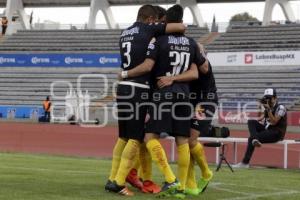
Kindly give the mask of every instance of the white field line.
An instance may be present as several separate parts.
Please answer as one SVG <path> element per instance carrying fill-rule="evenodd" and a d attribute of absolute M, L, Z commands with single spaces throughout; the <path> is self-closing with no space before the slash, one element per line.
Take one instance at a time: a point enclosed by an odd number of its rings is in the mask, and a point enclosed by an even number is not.
<path fill-rule="evenodd" d="M 242 195 L 244 195 L 243 196 L 231 198 L 225 198 L 221 200 L 241 200 L 254 199 L 262 197 L 283 196 L 287 195 L 300 194 L 300 191 L 292 190 L 283 190 L 279 188 L 270 188 L 270 190 L 281 191 L 279 192 L 271 192 L 263 194 L 257 194 L 242 192 L 220 187 L 220 186 L 225 185 L 237 186 L 242 187 L 254 188 L 258 189 L 257 187 L 245 185 L 240 185 L 224 183 L 216 182 L 215 183 L 211 183 L 210 186 L 215 189 L 218 190 L 235 194 Z M 6 169 L 26 170 L 31 171 L 50 172 L 59 173 L 80 174 L 84 175 L 88 174 L 93 175 L 101 175 L 101 170 L 99 170 L 99 172 L 88 171 L 74 170 L 69 170 L 53 169 L 30 167 L 25 167 L 5 166 L 1 165 L 0 168 L 5 169 Z"/>
<path fill-rule="evenodd" d="M 255 199 L 263 197 L 282 196 L 287 195 L 300 194 L 300 191 L 292 190 L 283 190 L 279 188 L 270 188 L 270 190 L 280 191 L 278 192 L 271 192 L 263 194 L 257 194 L 242 192 L 237 191 L 225 188 L 217 187 L 220 185 L 227 185 L 243 187 L 247 187 L 259 189 L 256 187 L 245 185 L 238 185 L 234 184 L 220 183 L 222 184 L 212 185 L 214 184 L 210 185 L 217 190 L 219 190 L 236 194 L 240 194 L 244 196 L 239 197 L 227 198 L 221 199 L 224 200 L 240 200 Z"/>
<path fill-rule="evenodd" d="M 281 196 L 279 197 L 287 195 L 290 196 L 288 195 L 299 194 L 300 192 L 298 191 L 291 190 L 289 191 L 276 192 L 261 194 L 252 194 L 249 196 L 240 197 L 232 198 L 226 198 L 221 200 L 240 200 L 255 199 L 263 197 L 264 197 Z"/>
<path fill-rule="evenodd" d="M 223 188 L 216 186 L 214 187 L 213 188 L 217 190 L 231 193 L 243 195 L 249 195 L 247 196 L 252 195 L 251 193 L 241 192 L 229 189 Z"/>

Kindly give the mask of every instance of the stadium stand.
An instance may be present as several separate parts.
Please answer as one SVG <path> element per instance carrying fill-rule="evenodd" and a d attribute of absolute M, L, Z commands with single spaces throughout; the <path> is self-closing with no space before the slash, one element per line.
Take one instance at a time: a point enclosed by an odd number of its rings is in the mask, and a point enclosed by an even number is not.
<path fill-rule="evenodd" d="M 84 75 L 105 74 L 109 85 L 108 92 L 108 96 L 112 97 L 112 83 L 116 81 L 116 72 L 109 71 L 98 68 L 52 68 L 33 68 L 28 67 L 24 68 L 0 68 L 0 105 L 19 105 L 17 106 L 27 105 L 34 106 L 41 105 L 41 101 L 47 96 L 51 94 L 50 88 L 51 84 L 55 83 L 54 90 L 54 95 L 62 97 L 67 95 L 68 92 L 72 89 L 77 90 L 78 79 L 80 75 Z M 97 77 L 82 78 L 80 90 L 84 93 L 88 91 L 91 96 L 99 96 L 105 94 L 104 79 Z M 65 83 L 58 83 L 62 81 Z M 71 88 L 69 85 L 70 82 Z"/>
<path fill-rule="evenodd" d="M 208 52 L 215 52 L 254 51 L 278 51 L 293 50 L 300 49 L 300 24 L 285 24 L 283 25 L 261 26 L 257 25 L 249 26 L 233 26 L 228 29 L 226 33 L 223 34 L 212 43 L 207 46 Z"/>
<path fill-rule="evenodd" d="M 104 87 L 104 79 L 93 77 L 83 79 L 81 89 L 84 94 L 87 90 L 91 96 L 96 96 L 92 103 L 105 103 L 110 107 L 113 103 L 113 85 L 117 80 L 116 69 L 87 68 L 34 68 L 0 68 L 0 105 L 21 106 L 39 106 L 44 98 L 50 94 L 50 84 L 56 81 L 66 81 L 71 83 L 74 90 L 76 90 L 78 77 L 79 75 L 96 74 L 105 74 L 108 78 L 108 87 L 106 91 Z M 233 67 L 228 69 L 214 68 L 221 106 L 225 110 L 235 110 L 240 105 L 242 106 L 250 102 L 255 102 L 262 94 L 265 88 L 270 87 L 276 87 L 279 94 L 279 100 L 291 110 L 295 110 L 299 107 L 300 85 L 300 69 L 275 69 L 271 73 L 263 67 L 252 69 L 246 69 L 242 70 Z M 57 96 L 65 96 L 70 89 L 67 83 L 55 84 L 54 93 Z M 252 103 L 248 108 L 253 109 L 255 105 Z M 54 98 L 52 101 L 57 102 L 62 100 Z M 106 92 L 104 98 L 98 98 Z"/>
<path fill-rule="evenodd" d="M 4 118 L 9 118 L 9 110 L 14 109 L 17 114 L 12 118 L 31 118 L 31 111 L 38 108 L 41 116 L 42 112 L 42 102 L 46 96 L 50 96 L 52 103 L 58 105 L 65 105 L 66 99 L 70 98 L 70 92 L 82 93 L 84 96 L 87 92 L 91 97 L 90 108 L 90 113 L 95 113 L 95 107 L 101 108 L 103 104 L 107 104 L 111 108 L 113 104 L 113 95 L 112 93 L 114 84 L 117 78 L 115 71 L 108 70 L 100 68 L 50 68 L 42 67 L 44 68 L 34 67 L 35 68 L 26 67 L 22 68 L 18 67 L 13 67 L 9 68 L 0 68 L 0 115 Z M 92 77 L 96 74 L 101 74 L 106 76 L 106 80 L 100 77 Z M 55 115 L 64 115 L 65 111 L 61 110 Z M 79 79 L 80 75 L 85 75 L 86 77 Z M 104 84 L 107 83 L 108 87 L 106 89 Z M 53 89 L 51 91 L 51 84 L 53 85 Z M 80 80 L 80 88 L 78 86 Z"/>
<path fill-rule="evenodd" d="M 239 105 L 243 106 L 248 102 L 255 102 L 261 95 L 264 89 L 268 87 L 274 87 L 278 89 L 280 102 L 284 104 L 291 110 L 299 110 L 300 82 L 300 67 L 272 67 L 271 73 L 268 69 L 268 66 L 246 68 L 248 67 L 215 67 L 214 71 L 216 79 L 220 101 L 224 110 L 235 110 Z M 68 81 L 72 83 L 72 87 L 76 89 L 76 81 L 79 75 L 84 74 L 104 74 L 108 76 L 109 84 L 108 97 L 103 99 L 95 99 L 94 102 L 105 103 L 112 105 L 112 86 L 116 79 L 116 69 L 90 68 L 69 68 L 23 67 L 25 68 L 2 67 L 0 70 L 0 105 L 29 106 L 36 106 L 40 105 L 45 96 L 50 95 L 50 86 L 53 81 Z M 97 53 L 118 53 L 118 41 L 120 30 L 22 30 L 11 36 L 7 36 L 4 42 L 0 44 L 0 52 L 21 53 L 19 52 L 66 53 L 90 52 Z M 209 52 L 220 51 L 243 51 L 254 50 L 258 51 L 267 50 L 280 50 L 272 47 L 272 43 L 266 50 L 262 44 L 262 48 L 252 49 L 258 38 L 261 43 L 272 41 L 283 41 L 282 37 L 286 39 L 283 45 L 289 45 L 290 38 L 299 38 L 300 29 L 300 25 L 281 25 L 271 27 L 245 26 L 233 27 L 218 39 L 208 46 Z M 88 91 L 92 95 L 98 96 L 104 92 L 103 80 L 95 78 L 90 78 L 84 81 L 82 92 Z M 207 28 L 192 27 L 188 28 L 187 35 L 197 39 L 209 35 Z M 57 85 L 55 89 L 55 94 L 59 96 L 64 96 L 68 90 L 68 85 Z M 237 44 L 240 48 L 233 48 L 233 44 Z M 272 33 L 274 37 L 268 37 Z M 248 50 L 246 47 L 252 47 Z"/>
<path fill-rule="evenodd" d="M 250 102 L 254 102 L 258 99 L 262 97 L 263 92 L 265 88 L 273 87 L 277 89 L 279 96 L 278 95 L 279 100 L 282 104 L 286 105 L 289 110 L 293 110 L 297 107 L 296 105 L 299 100 L 300 92 L 300 67 L 273 67 L 274 69 L 270 71 L 267 66 L 256 67 L 249 68 L 243 67 L 228 67 L 219 69 L 215 67 L 214 71 L 217 84 L 219 98 L 223 109 L 228 110 L 232 110 L 236 109 L 239 105 L 242 106 Z M 257 107 L 253 104 L 246 107 L 250 109 Z"/>
<path fill-rule="evenodd" d="M 121 30 L 120 29 L 114 30 L 107 29 L 109 30 L 25 30 L 19 31 L 15 34 L 7 37 L 0 45 L 0 51 L 41 51 L 46 52 L 44 51 L 75 52 L 81 51 L 90 52 L 119 52 L 119 46 L 118 41 Z M 208 28 L 202 28 L 191 26 L 189 26 L 187 30 L 187 35 L 196 39 L 197 40 L 201 37 L 208 33 Z"/>

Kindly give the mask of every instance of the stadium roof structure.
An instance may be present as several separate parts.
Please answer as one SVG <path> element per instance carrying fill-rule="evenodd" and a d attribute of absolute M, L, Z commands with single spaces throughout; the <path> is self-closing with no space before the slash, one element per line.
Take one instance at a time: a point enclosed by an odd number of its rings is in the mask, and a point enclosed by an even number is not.
<path fill-rule="evenodd" d="M 91 2 L 91 0 L 23 0 L 24 6 L 27 7 L 48 7 L 73 6 L 90 6 Z M 172 4 L 176 3 L 176 0 L 108 0 L 108 2 L 112 5 L 132 5 L 151 4 Z M 221 3 L 240 2 L 263 2 L 266 0 L 196 0 L 197 3 Z M 7 0 L 0 0 L 0 6 L 5 8 Z"/>
<path fill-rule="evenodd" d="M 5 7 L 6 5 L 6 10 L 5 14 L 8 18 L 10 24 L 12 17 L 15 13 L 19 14 L 24 29 L 30 29 L 29 17 L 24 10 L 25 7 L 62 7 L 85 6 L 90 6 L 90 14 L 89 19 L 88 28 L 95 28 L 96 22 L 96 17 L 98 12 L 102 11 L 107 23 L 109 28 L 117 28 L 118 26 L 114 19 L 114 17 L 111 10 L 111 6 L 122 5 L 131 5 L 154 4 L 174 4 L 176 3 L 181 5 L 185 8 L 189 8 L 190 9 L 194 19 L 194 24 L 201 26 L 205 26 L 200 10 L 197 5 L 199 3 L 221 3 L 244 2 L 261 2 L 265 1 L 265 8 L 264 12 L 263 25 L 267 25 L 271 22 L 272 18 L 272 13 L 275 5 L 278 4 L 280 5 L 284 13 L 287 20 L 292 21 L 296 21 L 294 13 L 290 5 L 290 0 L 0 0 L 0 6 Z"/>

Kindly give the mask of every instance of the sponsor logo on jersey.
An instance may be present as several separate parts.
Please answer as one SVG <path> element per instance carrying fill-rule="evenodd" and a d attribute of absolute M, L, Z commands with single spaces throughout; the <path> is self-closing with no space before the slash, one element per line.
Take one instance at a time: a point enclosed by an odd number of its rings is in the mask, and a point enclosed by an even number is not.
<path fill-rule="evenodd" d="M 169 44 L 180 45 L 190 45 L 190 40 L 186 37 L 181 37 L 169 36 L 168 38 L 168 42 Z"/>
<path fill-rule="evenodd" d="M 134 28 L 126 30 L 123 31 L 121 35 L 121 37 L 127 36 L 130 35 L 139 34 L 139 27 L 134 27 Z"/>

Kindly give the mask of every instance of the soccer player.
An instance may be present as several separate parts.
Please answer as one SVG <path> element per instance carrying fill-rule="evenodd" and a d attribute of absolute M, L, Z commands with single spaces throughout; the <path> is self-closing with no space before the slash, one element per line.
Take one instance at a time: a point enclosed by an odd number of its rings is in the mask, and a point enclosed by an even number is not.
<path fill-rule="evenodd" d="M 118 118 L 119 130 L 119 138 L 114 148 L 113 153 L 112 167 L 109 179 L 105 187 L 107 191 L 113 192 L 128 196 L 134 195 L 125 185 L 126 178 L 133 165 L 134 160 L 139 151 L 140 143 L 144 138 L 144 123 L 147 110 L 147 105 L 139 106 L 139 104 L 148 103 L 148 97 L 144 98 L 149 92 L 150 75 L 147 74 L 133 78 L 126 78 L 126 71 L 124 71 L 123 76 L 124 80 L 120 82 L 117 91 Z M 156 13 L 152 5 L 144 5 L 139 10 L 137 20 L 134 24 L 122 32 L 120 39 L 120 51 L 123 70 L 129 70 L 134 68 L 145 60 L 147 47 L 152 38 L 170 32 L 184 32 L 185 28 L 182 23 L 164 25 L 162 24 L 154 24 Z"/>
<path fill-rule="evenodd" d="M 156 42 L 149 45 L 146 59 L 142 66 L 140 66 L 127 72 L 128 77 L 144 74 L 147 71 L 151 71 L 153 66 L 153 62 L 156 62 L 153 72 L 157 84 L 152 97 L 152 105 L 149 110 L 150 118 L 149 122 L 147 123 L 145 140 L 147 148 L 150 153 L 153 160 L 157 163 L 159 168 L 165 176 L 165 183 L 162 188 L 161 195 L 167 195 L 171 192 L 175 191 L 175 196 L 181 198 L 185 197 L 184 193 L 189 164 L 190 155 L 188 141 L 190 130 L 190 122 L 192 111 L 189 101 L 189 86 L 187 82 L 198 78 L 197 67 L 195 63 L 202 63 L 199 65 L 207 65 L 206 59 L 200 55 L 196 42 L 192 39 L 187 37 L 180 33 L 172 34 L 158 37 Z M 178 154 L 178 172 L 179 184 L 168 163 L 164 150 L 159 141 L 159 134 L 166 131 L 176 138 Z M 176 5 L 167 10 L 166 23 L 177 23 L 182 22 L 183 14 L 183 9 L 180 5 Z"/>
<path fill-rule="evenodd" d="M 212 119 L 216 110 L 218 103 L 217 89 L 216 87 L 214 75 L 210 63 L 207 68 L 203 67 L 198 68 L 199 73 L 199 77 L 197 80 L 190 82 L 191 96 L 191 102 L 194 106 L 195 110 L 195 115 L 191 122 L 191 136 L 189 140 L 189 145 L 191 154 L 191 158 L 188 177 L 187 182 L 187 186 L 186 193 L 192 195 L 198 195 L 205 190 L 210 180 L 212 179 L 213 175 L 212 171 L 209 168 L 206 159 L 205 153 L 202 144 L 198 142 L 197 138 L 201 135 L 203 136 L 207 135 L 211 126 Z M 199 166 L 201 171 L 202 176 L 200 180 L 196 183 L 195 177 L 194 166 L 194 160 Z M 198 44 L 201 52 L 204 57 L 205 55 L 205 50 L 201 44 Z"/>
<path fill-rule="evenodd" d="M 161 188 L 152 181 L 152 161 L 151 156 L 148 151 L 144 142 L 143 144 L 141 144 L 140 152 L 140 156 L 137 157 L 133 168 L 128 175 L 126 179 L 126 181 L 143 192 L 146 193 L 155 193 L 155 194 L 160 192 Z M 154 6 L 156 13 L 156 22 L 159 23 L 165 23 L 166 17 L 166 10 L 163 8 L 159 6 Z M 142 180 L 142 186 L 140 180 Z M 139 174 L 139 177 L 136 175 Z"/>
<path fill-rule="evenodd" d="M 166 19 L 166 9 L 162 8 L 164 7 L 158 6 L 154 6 L 155 9 L 157 14 L 157 22 L 161 23 L 165 23 Z"/>

